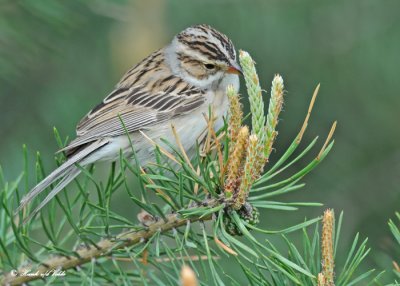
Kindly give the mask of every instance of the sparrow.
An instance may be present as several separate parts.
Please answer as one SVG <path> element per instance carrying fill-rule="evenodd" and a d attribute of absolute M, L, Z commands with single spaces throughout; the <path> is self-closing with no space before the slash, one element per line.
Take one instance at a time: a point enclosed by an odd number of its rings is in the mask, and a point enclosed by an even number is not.
<path fill-rule="evenodd" d="M 154 161 L 154 146 L 150 139 L 157 144 L 163 145 L 161 138 L 173 144 L 176 142 L 171 126 L 175 127 L 184 149 L 188 151 L 195 148 L 196 144 L 204 139 L 207 133 L 207 123 L 203 116 L 212 108 L 215 119 L 214 128 L 218 129 L 223 126 L 223 118 L 227 113 L 229 105 L 225 89 L 230 85 L 239 90 L 239 76 L 241 69 L 236 60 L 236 52 L 231 40 L 225 35 L 208 25 L 194 25 L 177 34 L 167 46 L 154 52 L 126 72 L 113 91 L 99 104 L 92 109 L 78 124 L 76 130 L 76 138 L 58 152 L 64 152 L 67 160 L 40 182 L 23 197 L 17 210 L 16 214 L 53 183 L 58 182 L 55 186 L 24 221 L 27 221 L 37 214 L 48 202 L 81 173 L 81 168 L 99 161 L 116 161 L 122 152 L 124 156 L 133 157 L 132 144 L 138 162 L 142 166 Z"/>

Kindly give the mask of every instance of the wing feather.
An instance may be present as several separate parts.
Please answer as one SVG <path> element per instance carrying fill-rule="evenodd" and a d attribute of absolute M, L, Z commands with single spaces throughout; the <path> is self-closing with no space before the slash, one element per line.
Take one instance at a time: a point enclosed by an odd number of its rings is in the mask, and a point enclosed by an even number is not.
<path fill-rule="evenodd" d="M 68 146 L 59 151 L 72 151 L 83 145 L 102 138 L 123 135 L 125 131 L 121 121 L 122 120 L 128 132 L 133 132 L 170 119 L 180 114 L 189 112 L 201 106 L 206 100 L 204 92 L 197 88 L 190 86 L 189 88 L 185 87 L 185 92 L 177 94 L 172 91 L 162 91 L 152 94 L 140 87 L 135 87 L 128 89 L 122 88 L 120 92 L 114 91 L 100 104 L 97 106 L 82 119 L 77 127 L 77 138 L 70 142 Z"/>

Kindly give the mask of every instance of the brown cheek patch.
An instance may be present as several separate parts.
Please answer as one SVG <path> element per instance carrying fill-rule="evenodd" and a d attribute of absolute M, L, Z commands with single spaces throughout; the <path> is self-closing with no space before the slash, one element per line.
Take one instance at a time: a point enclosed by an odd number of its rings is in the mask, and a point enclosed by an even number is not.
<path fill-rule="evenodd" d="M 185 71 L 189 73 L 189 75 L 201 80 L 207 77 L 207 73 L 200 62 L 198 61 L 192 60 L 182 61 L 182 66 Z"/>

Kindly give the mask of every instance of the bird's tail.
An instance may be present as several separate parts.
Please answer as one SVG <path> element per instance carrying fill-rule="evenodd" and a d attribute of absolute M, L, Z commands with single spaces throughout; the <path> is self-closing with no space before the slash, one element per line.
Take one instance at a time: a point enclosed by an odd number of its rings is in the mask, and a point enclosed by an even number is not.
<path fill-rule="evenodd" d="M 48 202 L 69 184 L 74 178 L 78 176 L 81 171 L 78 167 L 74 166 L 70 166 L 70 167 L 64 170 L 62 174 L 61 174 L 56 178 L 51 178 L 54 180 L 48 182 L 48 185 L 43 185 L 38 188 L 39 184 L 29 193 L 22 199 L 20 205 L 17 210 L 17 213 L 32 200 L 49 186 L 51 183 L 59 178 L 62 178 L 46 197 L 45 199 L 41 201 L 39 205 L 24 219 L 23 224 L 24 224 L 36 215 Z M 50 177 L 49 175 L 46 179 Z M 30 193 L 33 192 L 33 194 Z"/>
<path fill-rule="evenodd" d="M 83 166 L 93 162 L 88 162 L 87 157 L 93 152 L 97 150 L 109 142 L 100 140 L 94 142 L 75 154 L 34 187 L 30 192 L 23 197 L 18 208 L 16 209 L 15 214 L 16 215 L 35 198 L 41 193 L 48 187 L 56 181 L 59 180 L 57 184 L 50 192 L 47 196 L 29 215 L 24 221 L 24 223 L 31 219 L 34 216 L 56 195 L 62 190 L 74 179 L 78 176 L 81 171 L 77 164 L 82 164 Z"/>

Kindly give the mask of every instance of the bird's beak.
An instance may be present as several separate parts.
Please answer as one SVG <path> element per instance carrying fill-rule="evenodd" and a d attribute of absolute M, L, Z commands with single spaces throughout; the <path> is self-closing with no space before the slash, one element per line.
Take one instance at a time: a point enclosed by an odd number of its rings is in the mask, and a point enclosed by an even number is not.
<path fill-rule="evenodd" d="M 240 74 L 244 75 L 243 74 L 241 67 L 237 64 L 236 63 L 228 67 L 227 72 L 227 73 L 232 74 Z"/>

